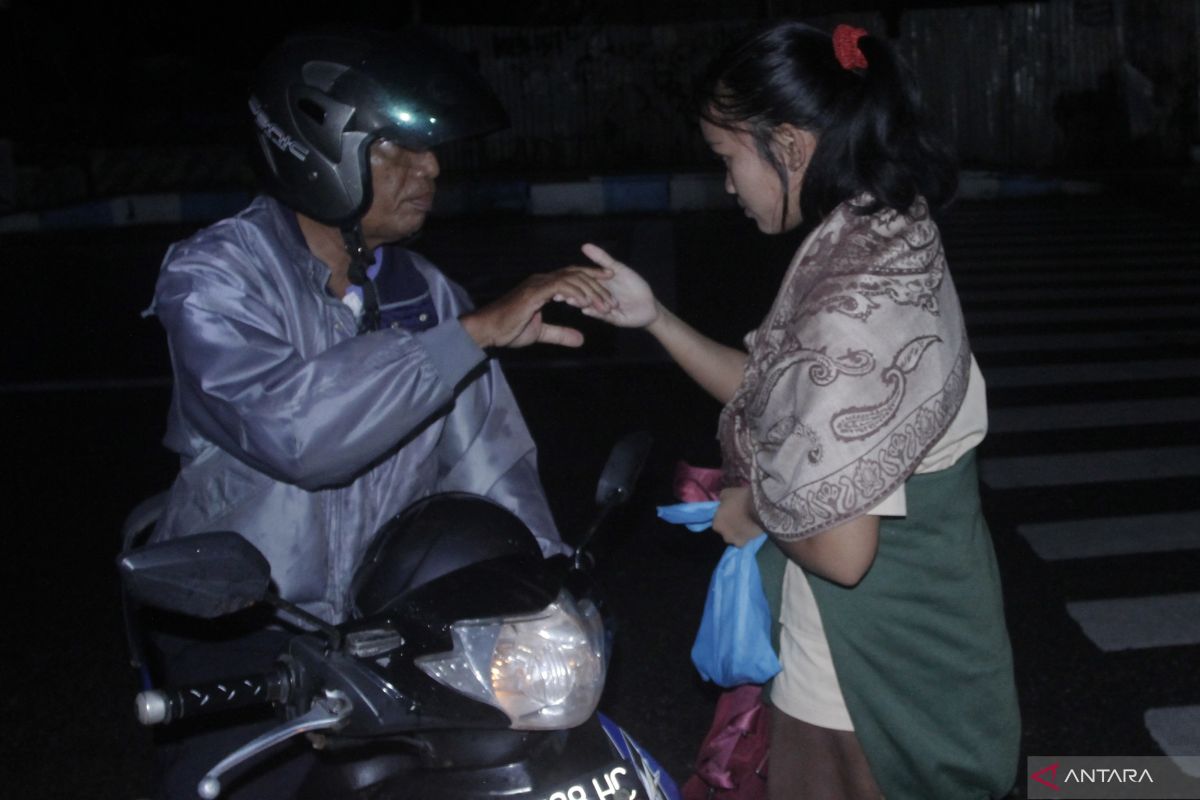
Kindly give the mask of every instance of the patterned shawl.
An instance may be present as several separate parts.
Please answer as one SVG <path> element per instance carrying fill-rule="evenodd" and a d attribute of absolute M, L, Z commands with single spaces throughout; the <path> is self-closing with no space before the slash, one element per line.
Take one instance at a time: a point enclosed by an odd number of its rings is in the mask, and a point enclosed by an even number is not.
<path fill-rule="evenodd" d="M 904 215 L 888 208 L 866 217 L 855 212 L 868 200 L 862 196 L 839 206 L 801 243 L 765 322 L 744 340 L 749 354 L 741 387 L 721 413 L 719 431 L 726 482 L 751 485 L 755 511 L 768 530 L 783 540 L 801 540 L 843 523 L 873 508 L 903 483 L 946 430 L 963 402 L 969 374 L 970 351 L 959 302 L 948 272 L 939 233 L 922 199 Z"/>

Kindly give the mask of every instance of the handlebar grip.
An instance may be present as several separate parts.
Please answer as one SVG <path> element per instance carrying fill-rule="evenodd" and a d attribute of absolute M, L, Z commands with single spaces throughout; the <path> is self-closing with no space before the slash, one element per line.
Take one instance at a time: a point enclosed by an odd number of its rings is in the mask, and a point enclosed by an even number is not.
<path fill-rule="evenodd" d="M 274 671 L 225 680 L 218 680 L 185 687 L 143 691 L 138 694 L 135 700 L 137 719 L 143 725 L 165 724 L 186 717 L 206 715 L 222 711 L 268 704 L 286 699 L 290 684 L 288 672 L 281 666 Z"/>

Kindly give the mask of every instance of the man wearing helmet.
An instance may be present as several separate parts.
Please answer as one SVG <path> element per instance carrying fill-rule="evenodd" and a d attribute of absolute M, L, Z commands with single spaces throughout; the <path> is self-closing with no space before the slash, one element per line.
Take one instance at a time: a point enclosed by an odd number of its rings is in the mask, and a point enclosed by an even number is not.
<path fill-rule="evenodd" d="M 532 529 L 547 555 L 563 548 L 538 479 L 535 447 L 499 367 L 482 348 L 544 342 L 577 347 L 579 332 L 543 322 L 540 310 L 548 301 L 604 309 L 609 296 L 596 279 L 603 271 L 574 268 L 532 277 L 494 303 L 474 310 L 464 292 L 425 259 L 397 244 L 420 229 L 433 204 L 439 163 L 431 147 L 505 126 L 507 120 L 494 95 L 454 52 L 418 34 L 359 33 L 294 37 L 275 50 L 259 70 L 250 101 L 266 193 L 241 212 L 172 246 L 163 264 L 152 306 L 168 335 L 175 380 L 165 444 L 181 456 L 181 470 L 152 539 L 167 539 L 212 530 L 236 530 L 265 553 L 281 596 L 332 623 L 347 617 L 352 573 L 379 527 L 407 505 L 434 492 L 457 490 L 485 495 L 516 513 Z M 172 683 L 247 671 L 246 647 L 263 639 L 233 642 L 234 656 L 189 636 L 158 635 Z M 185 738 L 181 758 L 167 769 L 168 795 L 191 795 L 202 772 L 250 735 Z M 281 783 L 236 787 L 230 797 L 286 797 Z"/>

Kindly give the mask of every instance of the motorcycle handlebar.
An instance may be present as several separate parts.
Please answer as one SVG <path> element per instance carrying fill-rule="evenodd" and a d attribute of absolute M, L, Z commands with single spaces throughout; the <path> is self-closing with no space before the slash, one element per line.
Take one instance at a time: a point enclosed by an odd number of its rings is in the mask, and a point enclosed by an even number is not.
<path fill-rule="evenodd" d="M 265 705 L 287 699 L 290 682 L 289 672 L 282 666 L 271 672 L 197 684 L 185 687 L 143 691 L 138 694 L 135 700 L 138 722 L 147 726 L 167 723 L 186 717 L 200 716 L 226 710 Z"/>

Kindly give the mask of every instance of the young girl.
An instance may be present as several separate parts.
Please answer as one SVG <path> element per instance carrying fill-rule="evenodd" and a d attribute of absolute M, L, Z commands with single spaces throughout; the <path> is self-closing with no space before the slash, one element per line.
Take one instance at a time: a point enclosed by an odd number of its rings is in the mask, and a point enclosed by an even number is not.
<path fill-rule="evenodd" d="M 1004 796 L 1014 785 L 1018 758 L 1019 720 L 995 555 L 980 509 L 973 451 L 986 432 L 985 395 L 931 211 L 949 199 L 957 186 L 954 164 L 921 119 L 911 76 L 884 41 L 843 25 L 832 36 L 798 23 L 782 21 L 738 45 L 716 60 L 702 83 L 700 125 L 704 138 L 726 166 L 725 187 L 764 234 L 813 226 L 794 257 L 773 305 L 759 328 L 745 337 L 746 353 L 706 338 L 659 304 L 641 277 L 592 244 L 583 246 L 588 258 L 615 271 L 608 283 L 616 307 L 585 312 L 616 325 L 646 328 L 697 382 L 725 405 L 718 424 L 726 484 L 713 526 L 729 544 L 741 545 L 765 529 L 772 539 L 782 572 L 780 656 L 784 668 L 773 684 L 769 797 L 947 800 Z"/>

